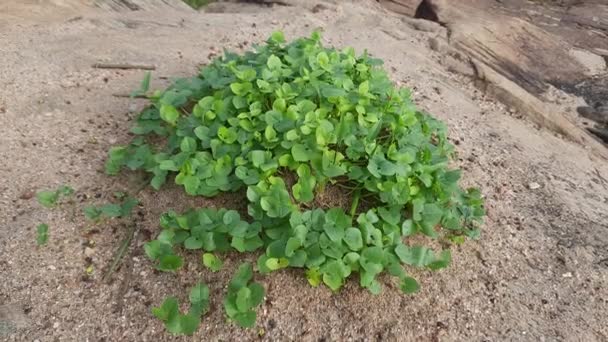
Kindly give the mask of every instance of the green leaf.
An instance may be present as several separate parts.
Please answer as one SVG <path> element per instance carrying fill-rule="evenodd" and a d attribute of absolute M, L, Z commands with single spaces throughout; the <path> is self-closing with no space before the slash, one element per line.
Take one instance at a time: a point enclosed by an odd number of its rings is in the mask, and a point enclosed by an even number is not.
<path fill-rule="evenodd" d="M 304 145 L 298 144 L 296 144 L 292 146 L 291 152 L 293 157 L 295 161 L 302 162 L 309 161 L 311 158 L 311 153 L 309 149 L 307 149 Z"/>
<path fill-rule="evenodd" d="M 180 115 L 177 109 L 171 105 L 166 104 L 162 104 L 160 110 L 160 118 L 171 125 L 175 126 L 177 123 L 178 118 L 179 120 Z"/>
<path fill-rule="evenodd" d="M 185 315 L 179 315 L 178 321 L 179 319 L 178 328 L 170 329 L 169 326 L 167 327 L 169 331 L 175 334 L 193 335 L 201 324 L 200 317 L 190 314 Z"/>
<path fill-rule="evenodd" d="M 235 74 L 239 80 L 250 82 L 256 79 L 256 70 L 250 67 L 245 67 L 244 69 L 236 71 Z"/>
<path fill-rule="evenodd" d="M 263 242 L 258 235 L 251 238 L 233 237 L 231 244 L 231 246 L 240 252 L 252 252 L 258 249 L 263 246 Z"/>
<path fill-rule="evenodd" d="M 287 106 L 286 103 L 285 99 L 279 98 L 275 100 L 273 104 L 273 110 L 277 111 L 278 112 L 285 112 Z"/>
<path fill-rule="evenodd" d="M 122 146 L 113 146 L 109 151 L 109 157 L 105 164 L 105 170 L 106 174 L 111 175 L 115 175 L 119 172 L 127 157 L 128 152 L 126 147 Z"/>
<path fill-rule="evenodd" d="M 139 204 L 139 200 L 136 199 L 128 196 L 120 206 L 120 216 L 122 217 L 126 217 L 131 216 L 132 210 Z"/>
<path fill-rule="evenodd" d="M 412 220 L 404 220 L 402 224 L 402 228 L 401 232 L 403 236 L 410 236 L 414 234 L 417 230 Z"/>
<path fill-rule="evenodd" d="M 419 285 L 415 279 L 410 277 L 405 277 L 401 279 L 400 286 L 401 291 L 405 293 L 406 294 L 411 294 L 415 293 L 419 291 Z"/>
<path fill-rule="evenodd" d="M 261 284 L 257 283 L 253 283 L 249 285 L 250 295 L 250 303 L 252 307 L 253 307 L 257 306 L 261 304 L 264 298 L 265 292 L 264 288 Z"/>
<path fill-rule="evenodd" d="M 61 196 L 66 197 L 71 195 L 74 193 L 74 189 L 69 186 L 65 185 L 63 185 L 58 188 L 57 193 Z"/>
<path fill-rule="evenodd" d="M 240 217 L 239 213 L 235 210 L 229 210 L 224 213 L 223 218 L 223 220 L 222 218 L 224 224 L 228 226 L 236 225 L 236 224 L 240 222 Z"/>
<path fill-rule="evenodd" d="M 42 246 L 40 245 L 45 245 L 48 241 L 48 231 L 49 227 L 48 225 L 43 223 L 44 224 L 39 224 L 37 227 L 37 245 Z"/>
<path fill-rule="evenodd" d="M 359 94 L 363 95 L 367 95 L 369 91 L 369 81 L 365 81 L 361 83 L 358 88 Z"/>
<path fill-rule="evenodd" d="M 271 41 L 278 44 L 280 43 L 284 43 L 285 42 L 285 38 L 283 32 L 279 31 L 274 31 L 276 32 L 273 32 L 270 38 L 270 42 Z"/>
<path fill-rule="evenodd" d="M 267 65 L 270 70 L 273 70 L 280 69 L 283 64 L 279 58 L 273 54 L 268 57 Z"/>
<path fill-rule="evenodd" d="M 251 307 L 250 299 L 251 295 L 251 290 L 247 287 L 241 287 L 237 292 L 236 302 L 236 306 L 239 311 L 244 312 L 248 311 Z"/>
<path fill-rule="evenodd" d="M 175 319 L 178 315 L 179 311 L 179 304 L 177 298 L 173 297 L 167 297 L 163 302 L 160 307 L 153 307 L 152 310 L 153 315 L 159 319 L 164 322 Z"/>
<path fill-rule="evenodd" d="M 193 196 L 198 194 L 198 189 L 200 188 L 201 182 L 200 178 L 196 176 L 190 175 L 183 177 L 183 183 L 186 193 Z"/>
<path fill-rule="evenodd" d="M 296 250 L 301 247 L 301 240 L 296 237 L 292 237 L 290 238 L 289 238 L 286 245 L 285 254 L 288 258 L 289 257 L 293 256 Z"/>
<path fill-rule="evenodd" d="M 358 251 L 362 249 L 363 245 L 363 241 L 362 237 L 361 232 L 358 228 L 350 228 L 346 229 L 344 237 L 344 241 L 352 251 Z"/>
<path fill-rule="evenodd" d="M 312 176 L 309 166 L 302 164 L 298 167 L 297 171 L 298 177 L 299 175 L 298 181 L 292 188 L 293 195 L 295 199 L 301 202 L 309 202 L 314 199 L 314 195 L 313 191 L 316 184 L 316 179 Z"/>
<path fill-rule="evenodd" d="M 38 201 L 41 205 L 45 207 L 50 208 L 54 207 L 59 197 L 59 192 L 55 191 L 41 191 L 36 194 L 36 197 Z"/>
<path fill-rule="evenodd" d="M 90 220 L 98 220 L 100 217 L 102 213 L 97 207 L 93 206 L 87 206 L 83 208 L 83 211 L 86 218 Z"/>
<path fill-rule="evenodd" d="M 331 273 L 324 273 L 322 278 L 324 283 L 333 291 L 337 291 L 342 285 L 342 278 L 338 275 Z"/>
<path fill-rule="evenodd" d="M 208 303 L 209 299 L 209 290 L 208 286 L 202 283 L 197 283 L 191 290 L 190 292 L 189 299 L 192 304 L 199 303 Z"/>
<path fill-rule="evenodd" d="M 286 189 L 284 183 L 281 179 L 275 178 L 273 179 L 277 182 L 271 185 L 267 196 L 260 197 L 260 205 L 269 217 L 276 218 L 286 217 L 291 213 L 293 208 L 289 194 Z"/>
<path fill-rule="evenodd" d="M 329 63 L 329 58 L 326 52 L 320 52 L 317 56 L 317 62 L 321 67 L 326 68 L 328 67 Z"/>
<path fill-rule="evenodd" d="M 247 311 L 249 312 L 239 313 L 234 316 L 235 323 L 236 322 L 240 327 L 245 328 L 250 328 L 254 326 L 255 325 L 256 317 L 256 313 L 253 311 Z"/>
<path fill-rule="evenodd" d="M 321 280 L 321 274 L 318 269 L 314 268 L 312 269 L 308 269 L 306 272 L 306 277 L 308 281 L 311 286 L 316 287 L 320 284 Z"/>
<path fill-rule="evenodd" d="M 426 247 L 422 246 L 417 246 L 409 247 L 402 244 L 398 244 L 395 248 L 395 253 L 403 263 L 419 267 L 426 266 L 433 262 L 435 258 L 432 250 Z"/>
<path fill-rule="evenodd" d="M 163 255 L 173 254 L 172 248 L 170 244 L 162 242 L 158 240 L 153 240 L 144 244 L 144 249 L 146 254 L 151 260 L 155 260 L 159 259 Z"/>
<path fill-rule="evenodd" d="M 182 152 L 192 152 L 196 151 L 197 146 L 196 141 L 194 138 L 190 137 L 184 137 L 181 142 L 180 144 L 180 148 Z"/>
<path fill-rule="evenodd" d="M 184 248 L 192 250 L 200 249 L 203 248 L 203 241 L 193 236 L 191 236 L 184 241 Z"/>
<path fill-rule="evenodd" d="M 183 259 L 177 255 L 173 255 L 169 254 L 170 255 L 164 255 L 159 258 L 159 264 L 157 268 L 162 271 L 175 271 L 183 266 Z"/>
<path fill-rule="evenodd" d="M 270 258 L 266 260 L 266 267 L 272 271 L 273 271 L 280 269 L 285 268 L 290 265 L 289 264 L 289 260 L 284 258 Z"/>
<path fill-rule="evenodd" d="M 222 126 L 218 128 L 218 136 L 221 140 L 227 144 L 231 144 L 235 142 L 236 141 L 238 136 L 237 137 L 236 129 L 232 127 L 229 128 Z"/>
<path fill-rule="evenodd" d="M 150 86 L 151 72 L 147 71 L 140 85 L 139 89 L 134 91 L 131 93 L 131 97 L 137 96 L 140 95 L 145 95 L 148 91 Z"/>
<path fill-rule="evenodd" d="M 98 208 L 101 214 L 107 217 L 114 218 L 123 216 L 122 215 L 122 209 L 121 205 L 115 204 L 106 204 L 99 207 Z"/>
<path fill-rule="evenodd" d="M 250 263 L 242 263 L 237 270 L 235 274 L 229 284 L 229 291 L 236 291 L 241 288 L 247 285 L 247 284 L 253 277 L 253 271 L 252 267 Z"/>
<path fill-rule="evenodd" d="M 435 204 L 426 203 L 422 212 L 422 218 L 421 223 L 422 231 L 425 235 L 436 238 L 437 234 L 435 230 L 435 226 L 439 224 L 443 215 L 443 212 L 439 206 Z"/>
<path fill-rule="evenodd" d="M 237 82 L 230 84 L 230 88 L 235 95 L 240 96 L 246 96 L 253 88 L 253 87 L 252 83 L 248 82 L 242 82 L 240 83 Z"/>
<path fill-rule="evenodd" d="M 433 270 L 437 270 L 439 269 L 448 267 L 451 262 L 451 253 L 449 249 L 447 249 L 442 251 L 438 257 L 432 262 L 431 262 L 426 266 L 430 269 Z"/>
<path fill-rule="evenodd" d="M 222 267 L 223 266 L 223 262 L 213 254 L 211 253 L 204 253 L 202 257 L 203 263 L 204 265 L 212 271 L 215 272 L 219 271 Z"/>

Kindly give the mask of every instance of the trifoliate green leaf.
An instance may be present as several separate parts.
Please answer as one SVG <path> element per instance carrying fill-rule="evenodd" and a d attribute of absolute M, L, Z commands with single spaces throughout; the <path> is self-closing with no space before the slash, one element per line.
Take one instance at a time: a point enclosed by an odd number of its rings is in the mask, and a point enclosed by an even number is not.
<path fill-rule="evenodd" d="M 48 241 L 48 231 L 49 227 L 48 225 L 43 223 L 44 224 L 39 224 L 37 227 L 37 237 L 36 241 L 38 246 L 45 245 Z"/>
<path fill-rule="evenodd" d="M 183 264 L 183 259 L 177 255 L 173 255 L 169 254 L 170 255 L 164 255 L 160 256 L 159 260 L 158 269 L 162 271 L 175 271 L 180 268 Z"/>
<path fill-rule="evenodd" d="M 223 266 L 223 262 L 213 254 L 211 253 L 204 253 L 202 257 L 203 263 L 204 265 L 212 271 L 215 272 L 219 271 L 222 267 Z"/>

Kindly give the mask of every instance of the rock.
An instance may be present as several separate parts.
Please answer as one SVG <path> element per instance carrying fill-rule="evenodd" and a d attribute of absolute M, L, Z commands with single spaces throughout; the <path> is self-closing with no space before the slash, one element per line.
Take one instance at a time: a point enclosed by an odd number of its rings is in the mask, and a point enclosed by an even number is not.
<path fill-rule="evenodd" d="M 28 200 L 34 197 L 35 193 L 34 190 L 30 189 L 29 189 L 25 191 L 19 196 L 19 198 L 24 200 Z"/>
<path fill-rule="evenodd" d="M 429 47 L 434 51 L 442 53 L 448 50 L 448 45 L 446 44 L 448 43 L 443 40 L 436 37 L 432 37 L 428 39 Z"/>
<path fill-rule="evenodd" d="M 427 20 L 422 19 L 418 19 L 403 17 L 401 20 L 409 26 L 418 31 L 427 32 L 439 32 L 446 29 L 439 24 L 435 22 Z"/>
<path fill-rule="evenodd" d="M 91 257 L 95 254 L 95 250 L 94 249 L 89 247 L 85 247 L 84 251 L 84 255 L 87 257 Z"/>
<path fill-rule="evenodd" d="M 542 186 L 538 183 L 536 182 L 532 182 L 528 184 L 528 188 L 531 190 L 535 190 L 540 188 Z"/>
<path fill-rule="evenodd" d="M 577 107 L 577 111 L 579 115 L 588 119 L 596 122 L 600 124 L 604 124 L 608 125 L 608 105 L 604 106 L 600 106 L 594 107 L 583 106 Z"/>
<path fill-rule="evenodd" d="M 608 144 L 608 128 L 599 126 L 600 125 L 596 125 L 596 127 L 588 127 L 587 130 L 599 138 L 603 141 Z"/>
<path fill-rule="evenodd" d="M 330 8 L 326 5 L 322 3 L 319 3 L 314 6 L 313 7 L 311 10 L 312 13 L 317 13 L 328 9 Z"/>
<path fill-rule="evenodd" d="M 592 76 L 598 75 L 602 73 L 606 70 L 606 62 L 604 57 L 586 50 L 578 49 L 570 49 L 569 54 L 577 60 L 581 64 L 588 69 L 587 75 Z"/>
<path fill-rule="evenodd" d="M 562 277 L 565 278 L 572 278 L 573 276 L 574 275 L 570 272 L 569 272 L 562 274 Z"/>
<path fill-rule="evenodd" d="M 383 6 L 388 9 L 397 13 L 412 17 L 414 17 L 416 13 L 417 9 L 422 1 L 423 0 L 379 0 L 378 2 Z"/>
<path fill-rule="evenodd" d="M 476 76 L 474 68 L 471 64 L 464 61 L 451 55 L 445 55 L 441 62 L 445 66 L 448 71 L 466 76 L 472 77 Z"/>
<path fill-rule="evenodd" d="M 19 305 L 15 304 L 5 304 L 0 306 L 0 336 L 3 336 L 6 332 L 10 333 L 15 330 L 25 328 L 29 326 L 31 322 L 24 312 L 23 308 Z"/>

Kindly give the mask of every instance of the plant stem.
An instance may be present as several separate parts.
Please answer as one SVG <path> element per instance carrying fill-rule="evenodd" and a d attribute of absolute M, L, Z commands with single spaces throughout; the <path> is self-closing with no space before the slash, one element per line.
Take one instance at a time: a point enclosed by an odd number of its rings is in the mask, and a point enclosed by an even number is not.
<path fill-rule="evenodd" d="M 351 214 L 351 220 L 353 219 L 355 214 L 358 207 L 359 202 L 361 195 L 361 191 L 359 188 L 354 194 L 353 201 L 351 205 L 350 216 Z"/>
<path fill-rule="evenodd" d="M 126 236 L 116 253 L 116 255 L 109 269 L 103 278 L 104 282 L 108 280 L 112 273 L 114 273 L 129 247 L 134 236 L 135 230 L 135 224 L 129 226 L 129 229 Z"/>

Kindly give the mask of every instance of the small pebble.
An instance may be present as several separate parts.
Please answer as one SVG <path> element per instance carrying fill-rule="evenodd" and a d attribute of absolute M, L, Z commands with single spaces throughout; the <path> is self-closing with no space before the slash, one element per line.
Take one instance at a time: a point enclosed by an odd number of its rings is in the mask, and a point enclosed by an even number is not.
<path fill-rule="evenodd" d="M 60 325 L 60 323 L 59 322 L 55 322 L 53 325 L 54 330 L 55 329 L 58 329 Z"/>
<path fill-rule="evenodd" d="M 573 276 L 574 275 L 570 272 L 569 272 L 562 274 L 562 277 L 567 278 L 572 278 Z"/>
<path fill-rule="evenodd" d="M 30 189 L 23 192 L 19 197 L 21 199 L 26 200 L 30 199 L 34 197 L 35 193 L 34 191 Z"/>
<path fill-rule="evenodd" d="M 48 269 L 52 271 L 56 270 L 56 267 L 54 265 L 50 265 L 49 264 Z"/>
<path fill-rule="evenodd" d="M 87 257 L 91 257 L 95 254 L 95 250 L 94 249 L 89 247 L 85 247 L 84 252 L 85 256 Z"/>
<path fill-rule="evenodd" d="M 530 190 L 535 190 L 540 188 L 542 186 L 539 183 L 535 182 L 530 182 L 528 186 Z"/>

